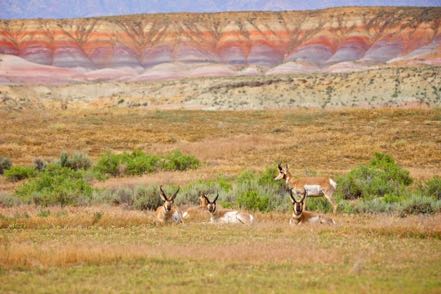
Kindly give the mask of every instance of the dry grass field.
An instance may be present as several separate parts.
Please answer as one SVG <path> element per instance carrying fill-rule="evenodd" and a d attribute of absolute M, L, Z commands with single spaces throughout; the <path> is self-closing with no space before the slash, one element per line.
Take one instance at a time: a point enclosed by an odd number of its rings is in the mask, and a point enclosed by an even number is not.
<path fill-rule="evenodd" d="M 280 161 L 288 161 L 295 176 L 313 171 L 320 174 L 335 175 L 346 171 L 354 166 L 367 161 L 375 151 L 388 152 L 416 178 L 427 178 L 441 173 L 441 109 L 430 109 L 370 109 L 334 110 L 240 111 L 212 111 L 115 109 L 107 110 L 71 110 L 64 112 L 42 111 L 28 112 L 0 112 L 0 154 L 11 158 L 15 164 L 31 164 L 35 158 L 56 159 L 63 150 L 70 151 L 79 150 L 88 153 L 93 159 L 106 150 L 125 151 L 137 148 L 156 153 L 163 153 L 176 149 L 195 155 L 204 163 L 201 169 L 188 173 L 166 173 L 143 177 L 138 181 L 143 182 L 154 176 L 155 181 L 174 179 L 180 181 L 223 174 L 236 173 L 244 168 L 259 169 Z M 3 182 L 2 189 L 10 189 L 12 185 Z M 136 183 L 136 178 L 127 180 Z"/>
<path fill-rule="evenodd" d="M 299 291 L 316 292 L 382 292 L 441 293 L 441 214 L 401 217 L 389 215 L 336 214 L 336 226 L 318 225 L 288 226 L 289 214 L 259 213 L 254 226 L 226 226 L 187 222 L 182 225 L 159 226 L 155 224 L 152 213 L 102 205 L 82 207 L 39 207 L 22 205 L 10 208 L 0 208 L 0 293 L 37 293 L 58 292 L 105 293 L 186 292 L 208 292 L 282 293 Z M 136 148 L 155 153 L 163 153 L 176 149 L 195 155 L 203 162 L 200 168 L 184 172 L 160 172 L 139 177 L 113 178 L 93 184 L 100 188 L 155 183 L 181 184 L 202 178 L 207 179 L 223 174 L 236 174 L 247 168 L 260 170 L 279 161 L 288 161 L 295 176 L 313 173 L 335 176 L 369 160 L 374 152 L 381 151 L 390 154 L 418 180 L 441 174 L 441 109 L 367 109 L 259 111 L 213 111 L 116 109 L 106 110 L 70 109 L 66 111 L 0 112 L 0 154 L 11 158 L 14 164 L 31 165 L 34 158 L 56 159 L 62 150 L 87 152 L 94 160 L 105 150 L 124 151 Z M 19 184 L 8 182 L 0 176 L 0 191 L 11 192 Z"/>
<path fill-rule="evenodd" d="M 381 215 L 336 216 L 337 226 L 308 225 L 292 227 L 287 226 L 288 215 L 274 214 L 257 214 L 258 223 L 252 226 L 229 225 L 225 226 L 200 223 L 186 223 L 182 225 L 156 226 L 149 213 L 102 206 L 83 208 L 59 208 L 41 209 L 23 206 L 18 208 L 0 209 L 1 244 L 0 259 L 0 292 L 40 293 L 55 292 L 110 293 L 114 292 L 141 293 L 149 291 L 181 293 L 196 292 L 234 292 L 258 293 L 277 292 L 282 293 L 299 291 L 336 293 L 349 292 L 436 293 L 441 291 L 441 215 L 400 218 Z"/>

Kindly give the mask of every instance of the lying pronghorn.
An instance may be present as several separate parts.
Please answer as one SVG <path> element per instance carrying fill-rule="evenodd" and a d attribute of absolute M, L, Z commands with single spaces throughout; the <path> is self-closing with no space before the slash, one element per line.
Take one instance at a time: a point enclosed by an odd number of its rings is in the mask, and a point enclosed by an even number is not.
<path fill-rule="evenodd" d="M 333 208 L 333 212 L 335 213 L 337 208 L 333 198 L 333 194 L 336 189 L 336 182 L 328 177 L 305 177 L 294 179 L 288 169 L 288 164 L 285 165 L 284 169 L 279 162 L 278 167 L 279 173 L 275 179 L 275 180 L 279 180 L 284 179 L 289 189 L 293 189 L 296 194 L 304 189 L 307 191 L 307 197 L 311 197 L 324 196 L 331 204 Z M 306 205 L 302 208 L 305 209 Z"/>
<path fill-rule="evenodd" d="M 180 210 L 173 205 L 175 199 L 180 189 L 178 187 L 178 189 L 171 197 L 167 197 L 166 193 L 163 190 L 161 185 L 160 187 L 160 196 L 164 203 L 163 205 L 157 208 L 156 213 L 156 218 L 158 222 L 163 223 L 171 222 L 180 223 L 182 222 L 182 214 Z"/>
<path fill-rule="evenodd" d="M 335 220 L 319 215 L 313 214 L 312 212 L 304 211 L 304 201 L 307 196 L 307 192 L 305 188 L 302 193 L 301 191 L 302 196 L 299 202 L 296 200 L 291 189 L 289 191 L 293 206 L 293 213 L 291 218 L 289 222 L 290 225 L 295 225 L 303 223 L 310 223 L 331 224 L 335 224 Z"/>
<path fill-rule="evenodd" d="M 199 206 L 191 207 L 188 208 L 183 214 L 183 218 L 186 219 L 192 218 L 191 219 L 200 217 L 202 218 L 206 217 L 206 214 L 208 214 L 207 208 L 208 202 L 208 200 L 204 193 L 200 192 L 199 197 Z"/>
<path fill-rule="evenodd" d="M 203 195 L 208 203 L 207 208 L 211 215 L 210 222 L 213 223 L 218 223 L 225 224 L 232 223 L 251 224 L 254 222 L 254 218 L 251 214 L 234 210 L 227 210 L 223 209 L 217 211 L 216 202 L 219 196 L 219 195 L 218 193 L 213 201 L 210 201 L 206 195 Z"/>

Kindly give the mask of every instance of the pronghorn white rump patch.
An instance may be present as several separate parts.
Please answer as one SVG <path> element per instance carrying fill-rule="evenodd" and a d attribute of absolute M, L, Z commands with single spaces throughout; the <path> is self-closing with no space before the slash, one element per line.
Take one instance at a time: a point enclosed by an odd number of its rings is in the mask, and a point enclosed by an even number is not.
<path fill-rule="evenodd" d="M 313 196 L 320 195 L 322 190 L 321 186 L 319 185 L 305 185 L 304 187 L 305 191 L 306 189 L 307 195 Z"/>
<path fill-rule="evenodd" d="M 330 178 L 329 181 L 330 184 L 335 190 L 337 185 L 335 181 Z"/>

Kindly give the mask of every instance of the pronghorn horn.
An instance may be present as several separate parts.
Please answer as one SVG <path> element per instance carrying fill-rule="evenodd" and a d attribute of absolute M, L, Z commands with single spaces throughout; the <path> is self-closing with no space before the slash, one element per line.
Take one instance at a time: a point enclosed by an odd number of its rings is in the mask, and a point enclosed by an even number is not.
<path fill-rule="evenodd" d="M 162 185 L 160 185 L 160 189 L 161 195 L 166 199 L 164 200 L 168 200 L 168 196 L 167 198 L 166 194 L 162 188 Z"/>
<path fill-rule="evenodd" d="M 296 203 L 296 200 L 294 196 L 293 195 L 292 189 L 289 189 L 290 197 L 293 203 Z"/>
<path fill-rule="evenodd" d="M 281 162 L 279 162 L 278 164 L 278 168 L 281 172 L 283 170 Z"/>
<path fill-rule="evenodd" d="M 180 190 L 180 187 L 178 187 L 177 191 L 174 193 L 171 199 L 174 200 L 175 199 L 177 195 Z"/>
<path fill-rule="evenodd" d="M 219 193 L 217 193 L 217 195 L 213 201 L 214 204 L 217 200 L 219 196 Z"/>

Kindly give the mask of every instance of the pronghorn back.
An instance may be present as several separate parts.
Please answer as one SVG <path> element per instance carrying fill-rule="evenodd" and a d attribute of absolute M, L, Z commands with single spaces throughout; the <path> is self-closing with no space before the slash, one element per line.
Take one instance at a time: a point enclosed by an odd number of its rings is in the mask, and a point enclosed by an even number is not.
<path fill-rule="evenodd" d="M 335 213 L 337 209 L 337 206 L 333 198 L 333 195 L 336 190 L 337 185 L 335 181 L 329 177 L 309 177 L 293 178 L 290 172 L 287 163 L 284 168 L 279 162 L 278 167 L 279 174 L 276 176 L 275 180 L 284 180 L 289 189 L 293 190 L 296 194 L 300 193 L 305 189 L 308 197 L 320 196 L 324 196 L 331 204 L 333 208 L 333 212 Z M 305 203 L 305 209 L 306 207 L 306 201 Z"/>
<path fill-rule="evenodd" d="M 230 224 L 234 223 L 241 224 L 254 224 L 254 216 L 246 212 L 236 211 L 238 210 L 217 209 L 216 202 L 219 196 L 218 193 L 213 201 L 210 201 L 206 195 L 205 196 L 208 203 L 207 208 L 210 214 L 210 223 L 226 224 Z"/>

